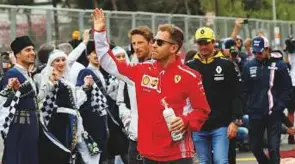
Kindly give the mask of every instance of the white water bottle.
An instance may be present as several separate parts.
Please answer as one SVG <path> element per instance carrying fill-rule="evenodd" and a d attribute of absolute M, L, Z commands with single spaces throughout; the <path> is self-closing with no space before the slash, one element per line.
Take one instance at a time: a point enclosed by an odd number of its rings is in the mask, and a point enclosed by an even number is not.
<path fill-rule="evenodd" d="M 170 131 L 170 124 L 175 117 L 176 117 L 173 109 L 168 107 L 168 105 L 166 101 L 164 100 L 166 99 L 162 99 L 161 101 L 165 108 L 163 111 L 163 116 L 166 122 L 168 128 Z M 176 133 L 172 131 L 170 133 L 173 141 L 178 141 L 182 139 L 183 138 L 183 134 L 181 133 Z"/>

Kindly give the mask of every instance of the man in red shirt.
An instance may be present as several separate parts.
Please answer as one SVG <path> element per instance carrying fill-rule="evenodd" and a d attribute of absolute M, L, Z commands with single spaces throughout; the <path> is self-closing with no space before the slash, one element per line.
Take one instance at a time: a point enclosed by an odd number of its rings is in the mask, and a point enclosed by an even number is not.
<path fill-rule="evenodd" d="M 189 164 L 193 163 L 194 147 L 191 135 L 191 131 L 199 131 L 201 127 L 206 120 L 210 111 L 203 88 L 201 77 L 199 73 L 182 64 L 180 58 L 176 55 L 183 43 L 183 32 L 177 27 L 170 24 L 159 25 L 159 31 L 153 40 L 152 51 L 152 57 L 154 60 L 141 63 L 134 65 L 127 65 L 126 63 L 118 62 L 110 49 L 106 38 L 105 25 L 105 18 L 102 10 L 96 9 L 93 14 L 94 24 L 94 36 L 96 51 L 102 67 L 111 74 L 125 81 L 130 84 L 135 85 L 138 110 L 138 149 L 144 158 L 144 163 L 149 164 L 169 162 L 175 164 Z M 171 123 L 168 128 L 162 113 L 165 107 L 161 104 L 161 99 L 165 99 L 169 107 L 173 108 L 175 113 L 176 117 Z M 183 139 L 179 141 L 173 141 L 170 132 L 184 133 Z"/>

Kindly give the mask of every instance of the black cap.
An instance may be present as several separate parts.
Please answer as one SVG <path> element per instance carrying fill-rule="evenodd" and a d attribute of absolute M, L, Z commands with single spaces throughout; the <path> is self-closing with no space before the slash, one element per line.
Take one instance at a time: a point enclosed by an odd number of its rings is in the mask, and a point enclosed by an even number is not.
<path fill-rule="evenodd" d="M 21 50 L 28 46 L 34 46 L 33 42 L 31 40 L 28 36 L 20 36 L 22 37 L 17 37 L 11 44 L 10 46 L 12 50 L 14 53 L 15 54 L 19 53 Z"/>
<path fill-rule="evenodd" d="M 232 47 L 236 46 L 236 42 L 232 39 L 227 39 L 226 41 L 225 39 L 224 46 L 225 49 L 230 49 Z"/>
<path fill-rule="evenodd" d="M 91 52 L 95 50 L 95 45 L 94 41 L 90 41 L 87 43 L 87 47 L 86 52 L 88 56 Z"/>

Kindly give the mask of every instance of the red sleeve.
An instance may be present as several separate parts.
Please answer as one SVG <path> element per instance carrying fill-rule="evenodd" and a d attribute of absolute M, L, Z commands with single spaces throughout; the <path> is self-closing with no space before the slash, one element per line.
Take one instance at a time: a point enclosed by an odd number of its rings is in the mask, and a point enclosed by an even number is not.
<path fill-rule="evenodd" d="M 111 50 L 109 50 L 108 53 L 111 58 L 115 64 L 115 68 L 114 66 L 113 69 L 117 69 L 119 74 L 119 78 L 125 78 L 121 76 L 125 76 L 127 77 L 133 81 L 135 81 L 135 78 L 140 74 L 140 70 L 144 69 L 143 68 L 143 64 L 141 63 L 132 64 L 128 64 L 125 62 L 121 62 L 117 60 L 115 56 Z M 110 69 L 107 67 L 108 70 L 105 71 L 107 71 Z"/>
<path fill-rule="evenodd" d="M 139 76 L 138 75 L 142 69 L 141 70 L 142 64 L 133 64 L 135 65 L 124 63 L 126 62 L 119 62 L 114 55 L 110 49 L 109 44 L 106 37 L 106 32 L 104 31 L 99 32 L 95 31 L 94 33 L 95 49 L 102 68 L 110 74 L 126 82 L 133 81 L 135 81 L 135 78 Z"/>
<path fill-rule="evenodd" d="M 188 128 L 192 131 L 199 131 L 207 119 L 211 110 L 210 110 L 204 90 L 201 75 L 197 72 L 193 72 L 195 73 L 195 77 L 190 78 L 187 82 L 187 88 L 186 88 L 191 106 L 191 110 L 185 115 L 181 116 L 184 122 L 185 126 L 186 127 Z"/>

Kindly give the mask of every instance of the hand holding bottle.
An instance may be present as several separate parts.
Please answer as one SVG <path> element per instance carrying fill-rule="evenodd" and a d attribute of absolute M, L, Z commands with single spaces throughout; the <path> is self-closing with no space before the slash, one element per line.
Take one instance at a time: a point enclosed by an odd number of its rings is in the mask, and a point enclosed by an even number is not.
<path fill-rule="evenodd" d="M 183 139 L 183 133 L 182 133 L 184 129 L 184 125 L 183 121 L 180 117 L 176 117 L 176 116 L 173 109 L 168 107 L 168 105 L 164 98 L 161 101 L 165 108 L 163 111 L 163 116 L 166 122 L 168 128 L 171 134 L 172 140 L 175 141 L 179 141 Z"/>
<path fill-rule="evenodd" d="M 181 117 L 176 117 L 171 121 L 170 126 L 170 131 L 172 131 L 176 133 L 184 133 L 185 127 L 184 122 Z"/>

